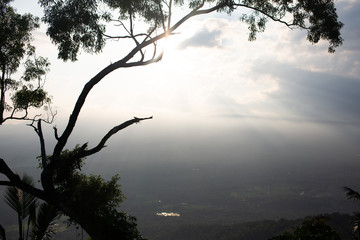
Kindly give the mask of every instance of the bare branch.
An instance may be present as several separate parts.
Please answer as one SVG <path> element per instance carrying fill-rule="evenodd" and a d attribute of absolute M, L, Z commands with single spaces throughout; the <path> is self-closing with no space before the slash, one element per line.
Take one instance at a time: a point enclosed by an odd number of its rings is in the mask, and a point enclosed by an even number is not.
<path fill-rule="evenodd" d="M 158 62 L 162 59 L 163 55 L 163 51 L 158 57 L 155 57 L 150 60 L 146 61 L 131 62 L 129 63 L 124 64 L 124 67 L 128 67 L 126 68 L 132 67 L 143 66 L 148 65 L 153 63 Z"/>
<path fill-rule="evenodd" d="M 80 156 L 83 157 L 89 156 L 100 151 L 103 147 L 104 148 L 107 141 L 107 140 L 119 131 L 122 130 L 135 123 L 138 123 L 144 120 L 152 119 L 154 117 L 150 116 L 152 117 L 140 118 L 134 117 L 134 118 L 123 123 L 119 125 L 112 128 L 102 139 L 97 146 L 87 151 L 83 151 L 83 155 Z"/>
<path fill-rule="evenodd" d="M 0 181 L 0 186 L 14 186 L 14 184 L 12 182 L 8 181 Z"/>
<path fill-rule="evenodd" d="M 13 173 L 6 163 L 1 157 L 0 160 L 0 173 L 5 175 L 10 181 L 0 181 L 1 185 L 11 186 L 15 186 L 35 196 L 36 197 L 41 199 L 45 201 L 50 201 L 50 200 L 47 195 L 43 191 L 32 186 L 21 181 L 20 177 L 17 174 Z"/>
<path fill-rule="evenodd" d="M 53 127 L 55 139 L 58 140 L 59 140 L 57 127 L 55 126 Z"/>
<path fill-rule="evenodd" d="M 165 33 L 167 30 L 165 24 L 165 18 L 162 7 L 161 2 L 158 2 L 158 6 L 160 10 L 161 16 L 162 19 L 161 19 L 163 30 Z"/>
<path fill-rule="evenodd" d="M 8 120 L 32 120 L 28 118 L 27 119 L 28 113 L 28 108 L 24 109 L 25 111 L 25 112 L 24 116 L 20 117 L 16 117 L 13 115 L 17 112 L 18 108 L 14 108 L 12 112 L 9 117 L 4 118 L 3 122 L 7 121 Z"/>
<path fill-rule="evenodd" d="M 42 119 L 45 123 L 50 124 L 52 124 L 54 121 L 57 114 L 57 111 L 53 111 L 51 105 L 49 104 L 48 106 L 47 117 L 46 119 Z"/>
<path fill-rule="evenodd" d="M 274 21 L 277 22 L 281 23 L 285 25 L 291 29 L 293 28 L 291 27 L 296 25 L 294 24 L 292 24 L 285 21 L 281 20 L 281 18 L 277 18 L 273 16 L 258 8 L 243 4 L 233 4 L 233 6 L 238 7 L 242 7 L 254 10 L 255 11 L 260 13 Z"/>
<path fill-rule="evenodd" d="M 134 28 L 133 23 L 133 16 L 130 11 L 129 15 L 130 15 L 129 19 L 130 21 L 129 25 L 130 23 L 130 35 L 133 36 L 134 35 L 133 32 L 133 26 Z"/>
<path fill-rule="evenodd" d="M 47 161 L 46 150 L 45 143 L 42 130 L 41 121 L 43 120 L 39 119 L 38 122 L 38 130 L 37 132 L 39 137 L 41 150 L 41 155 L 42 165 L 44 169 L 47 165 Z"/>
<path fill-rule="evenodd" d="M 41 122 L 44 120 L 40 119 L 36 120 L 35 117 L 33 120 L 32 118 L 32 123 L 27 125 L 32 127 L 37 134 L 39 138 L 40 142 L 41 155 L 41 159 L 43 168 L 45 168 L 47 165 L 46 150 L 45 145 L 45 141 L 43 135 Z M 37 120 L 37 127 L 34 126 L 34 124 Z"/>
<path fill-rule="evenodd" d="M 170 28 L 171 24 L 172 10 L 172 0 L 170 0 L 169 5 L 168 3 L 169 12 L 168 17 L 168 21 L 167 32 Z"/>

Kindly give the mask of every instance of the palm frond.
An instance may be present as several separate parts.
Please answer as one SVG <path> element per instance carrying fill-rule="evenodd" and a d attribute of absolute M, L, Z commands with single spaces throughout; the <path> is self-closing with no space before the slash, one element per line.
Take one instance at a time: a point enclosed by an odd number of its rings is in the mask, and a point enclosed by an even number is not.
<path fill-rule="evenodd" d="M 19 232 L 19 237 L 20 239 L 24 239 L 23 222 L 29 215 L 31 210 L 35 212 L 37 199 L 35 197 L 28 193 L 18 188 L 14 187 L 11 186 L 6 189 L 4 197 L 5 198 L 5 202 L 17 213 Z M 22 181 L 27 184 L 30 185 L 34 186 L 33 180 L 32 177 L 28 176 L 29 175 L 24 174 L 22 178 Z"/>
<path fill-rule="evenodd" d="M 23 216 L 24 220 L 27 216 L 29 216 L 31 208 L 35 205 L 36 206 L 37 199 L 32 195 L 26 192 L 23 192 L 23 203 L 22 201 L 23 209 Z"/>
<path fill-rule="evenodd" d="M 346 190 L 346 195 L 348 199 L 352 199 L 358 201 L 360 201 L 360 194 L 356 191 L 348 187 L 344 187 L 345 192 Z"/>
<path fill-rule="evenodd" d="M 29 216 L 31 208 L 32 208 L 34 204 L 36 206 L 37 199 L 32 195 L 26 192 L 24 192 L 22 193 L 22 197 L 23 213 L 23 219 L 24 219 L 28 216 Z M 24 173 L 22 180 L 25 183 L 34 186 L 33 178 L 25 174 Z"/>
<path fill-rule="evenodd" d="M 21 203 L 19 199 L 21 194 L 20 192 L 21 190 L 15 187 L 8 187 L 5 192 L 4 199 L 5 197 L 5 202 L 15 211 L 18 213 L 21 213 L 22 211 L 21 207 Z"/>
<path fill-rule="evenodd" d="M 35 203 L 36 204 L 37 199 L 32 195 L 18 188 L 14 187 L 9 187 L 6 189 L 5 196 L 4 194 L 5 201 L 13 210 L 17 212 L 20 217 L 21 215 L 21 219 L 25 219 L 29 214 L 29 210 L 31 205 Z M 34 185 L 32 177 L 28 176 L 29 175 L 24 174 L 22 180 L 25 183 L 33 186 Z"/>
<path fill-rule="evenodd" d="M 33 228 L 35 226 L 36 222 L 36 217 L 37 203 L 35 200 L 29 207 L 29 215 L 27 225 L 26 238 L 25 238 L 26 240 L 29 239 L 30 228 Z"/>
<path fill-rule="evenodd" d="M 59 217 L 59 212 L 56 207 L 47 203 L 42 203 L 38 209 L 37 220 L 32 232 L 31 237 L 32 240 L 47 240 L 51 239 L 51 237 L 55 232 L 54 224 L 54 220 L 58 217 Z"/>

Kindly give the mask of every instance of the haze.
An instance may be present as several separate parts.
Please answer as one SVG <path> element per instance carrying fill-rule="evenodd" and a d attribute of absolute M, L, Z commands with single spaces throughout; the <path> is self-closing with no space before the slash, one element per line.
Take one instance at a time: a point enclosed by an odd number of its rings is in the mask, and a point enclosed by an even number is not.
<path fill-rule="evenodd" d="M 306 41 L 305 32 L 290 30 L 278 24 L 269 23 L 265 33 L 260 34 L 255 42 L 247 42 L 247 29 L 236 17 L 216 14 L 192 20 L 166 41 L 164 59 L 159 63 L 150 66 L 131 69 L 121 69 L 112 74 L 99 84 L 90 95 L 68 147 L 87 142 L 94 146 L 110 128 L 133 117 L 154 117 L 119 133 L 110 140 L 102 153 L 88 159 L 85 169 L 88 173 L 111 175 L 120 173 L 124 190 L 130 200 L 128 207 L 135 213 L 141 212 L 132 205 L 138 195 L 149 189 L 148 199 L 159 200 L 178 191 L 176 187 L 186 189 L 200 182 L 189 183 L 181 187 L 176 185 L 184 181 L 185 172 L 205 171 L 201 181 L 208 181 L 209 187 L 218 182 L 213 195 L 220 194 L 220 188 L 229 195 L 238 193 L 240 183 L 268 182 L 274 179 L 274 186 L 280 182 L 297 181 L 307 186 L 305 194 L 313 186 L 314 190 L 331 188 L 332 195 L 326 199 L 336 198 L 336 203 L 319 212 L 352 211 L 341 188 L 346 185 L 356 189 L 360 180 L 356 170 L 360 165 L 360 41 L 360 14 L 360 1 L 340 0 L 336 2 L 340 19 L 345 25 L 342 32 L 345 44 L 337 49 L 335 54 L 327 54 L 327 43 L 312 45 Z M 38 55 L 49 57 L 51 64 L 51 71 L 47 77 L 46 89 L 53 96 L 54 108 L 58 112 L 55 125 L 62 130 L 84 83 L 109 63 L 117 60 L 126 49 L 117 42 L 110 43 L 100 55 L 82 54 L 77 63 L 64 63 L 56 59 L 56 49 L 47 38 L 43 27 L 34 33 Z M 13 122 L 0 127 L 0 155 L 17 172 L 36 172 L 39 149 L 35 133 L 22 122 Z M 15 0 L 19 12 L 30 12 L 41 14 L 35 1 Z M 54 139 L 51 126 L 46 127 L 49 155 Z M 281 217 L 263 214 L 257 218 Z M 299 187 L 297 194 L 303 192 Z"/>

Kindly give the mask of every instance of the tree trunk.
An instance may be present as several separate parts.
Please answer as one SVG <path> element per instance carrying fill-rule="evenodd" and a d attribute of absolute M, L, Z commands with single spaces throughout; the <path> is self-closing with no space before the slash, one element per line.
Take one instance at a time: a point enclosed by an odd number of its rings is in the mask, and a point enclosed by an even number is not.
<path fill-rule="evenodd" d="M 6 240 L 6 237 L 5 230 L 0 224 L 0 240 Z"/>
<path fill-rule="evenodd" d="M 18 213 L 18 226 L 19 236 L 19 240 L 23 240 L 23 230 L 22 217 L 20 213 Z"/>
<path fill-rule="evenodd" d="M 1 90 L 0 96 L 1 94 L 0 101 L 0 124 L 1 126 L 4 120 L 5 101 L 5 66 L 2 66 L 2 72 L 0 82 L 0 92 Z"/>

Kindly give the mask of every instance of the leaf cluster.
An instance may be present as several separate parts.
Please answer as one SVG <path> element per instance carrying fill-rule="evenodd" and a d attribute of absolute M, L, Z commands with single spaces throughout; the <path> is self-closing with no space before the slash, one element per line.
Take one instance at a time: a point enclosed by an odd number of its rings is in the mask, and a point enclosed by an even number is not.
<path fill-rule="evenodd" d="M 33 80 L 36 80 L 41 81 L 41 80 L 47 73 L 50 69 L 49 70 L 50 63 L 48 59 L 43 57 L 38 57 L 33 60 L 29 58 L 26 60 L 24 66 L 25 66 L 25 70 L 23 75 L 22 78 L 24 81 L 29 82 Z M 41 84 L 38 85 L 41 86 Z"/>
<path fill-rule="evenodd" d="M 59 54 L 58 55 L 61 59 L 74 61 L 77 60 L 77 54 L 81 47 L 84 51 L 99 53 L 105 44 L 103 33 L 106 27 L 100 22 L 103 20 L 108 20 L 108 15 L 99 13 L 97 10 L 98 6 L 98 2 L 94 0 L 69 0 L 65 1 L 45 0 L 40 0 L 39 2 L 44 8 L 44 16 L 42 20 L 49 25 L 47 32 L 48 35 L 50 35 L 53 42 L 58 45 Z"/>
<path fill-rule="evenodd" d="M 7 79 L 7 87 L 16 90 L 11 98 L 14 107 L 9 107 L 8 111 L 13 108 L 17 111 L 27 110 L 30 106 L 31 107 L 39 108 L 46 104 L 51 104 L 51 98 L 48 94 L 43 88 L 44 80 L 46 74 L 49 70 L 49 66 L 50 64 L 47 58 L 39 57 L 33 60 L 29 58 L 25 63 L 25 69 L 24 73 L 22 77 L 26 84 L 25 84 L 20 81 L 13 80 L 11 79 Z M 17 90 L 20 85 L 21 89 Z M 33 81 L 36 81 L 34 86 Z"/>
<path fill-rule="evenodd" d="M 6 0 L 8 1 L 0 1 L 0 43 L 1 41 L 0 50 L 0 65 L 2 69 L 6 68 L 7 73 L 13 73 L 18 67 L 22 58 L 27 54 L 31 55 L 34 51 L 34 47 L 30 44 L 32 39 L 31 31 L 39 27 L 39 18 L 29 14 L 20 15 L 8 4 L 12 1 Z"/>
<path fill-rule="evenodd" d="M 124 212 L 122 212 L 117 209 L 124 198 L 118 183 L 119 179 L 120 179 L 118 175 L 113 176 L 110 180 L 106 181 L 99 175 L 95 176 L 95 175 L 86 176 L 85 174 L 77 173 L 70 185 L 66 187 L 69 189 L 64 189 L 62 193 L 68 200 L 68 204 L 71 208 L 76 209 L 80 213 L 79 217 L 90 219 L 95 222 L 101 222 L 102 231 L 107 233 L 107 235 L 115 237 L 121 236 L 125 239 L 141 239 L 140 234 L 137 229 L 136 218 L 131 216 Z M 73 219 L 69 219 L 71 223 L 76 223 Z"/>
<path fill-rule="evenodd" d="M 54 184 L 59 192 L 65 196 L 70 201 L 70 205 L 76 205 L 76 208 L 83 209 L 84 215 L 90 208 L 100 216 L 101 216 L 106 212 L 110 212 L 114 209 L 119 206 L 123 199 L 123 197 L 118 180 L 120 179 L 118 175 L 112 177 L 109 181 L 105 181 L 101 176 L 87 175 L 81 172 L 81 168 L 84 164 L 85 158 L 78 158 L 79 154 L 85 149 L 78 145 L 72 150 L 66 150 L 61 153 L 61 161 L 68 163 L 56 171 L 53 178 Z M 51 162 L 51 156 L 49 160 Z"/>
<path fill-rule="evenodd" d="M 344 23 L 339 22 L 337 13 L 334 5 L 334 1 L 330 0 L 299 0 L 297 5 L 295 5 L 295 9 L 297 10 L 294 15 L 297 16 L 297 21 L 304 25 L 305 19 L 309 21 L 308 33 L 307 38 L 311 43 L 317 43 L 321 39 L 329 41 L 329 46 L 328 51 L 332 53 L 335 52 L 335 48 L 341 45 L 343 41 L 341 37 L 340 30 Z"/>
<path fill-rule="evenodd" d="M 289 0 L 245 0 L 240 2 L 237 6 L 244 6 L 252 10 L 252 13 L 248 14 L 243 14 L 240 20 L 248 24 L 249 26 L 249 40 L 256 40 L 256 34 L 265 30 L 265 24 L 269 19 L 283 23 L 291 28 L 299 28 L 306 29 L 308 33 L 306 38 L 312 43 L 317 43 L 321 39 L 329 41 L 329 46 L 328 51 L 331 53 L 335 52 L 335 48 L 341 45 L 343 41 L 340 31 L 343 26 L 342 22 L 338 21 L 338 15 L 337 15 L 333 0 L 301 0 L 297 1 Z"/>
<path fill-rule="evenodd" d="M 48 96 L 47 92 L 41 88 L 33 89 L 30 88 L 26 86 L 23 86 L 21 90 L 17 91 L 12 98 L 12 99 L 15 109 L 21 110 L 25 110 L 29 108 L 29 107 L 33 107 L 38 108 L 44 105 L 44 103 L 50 103 L 52 98 L 48 97 Z"/>

